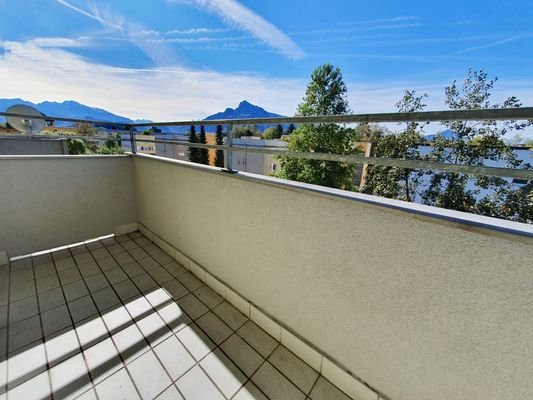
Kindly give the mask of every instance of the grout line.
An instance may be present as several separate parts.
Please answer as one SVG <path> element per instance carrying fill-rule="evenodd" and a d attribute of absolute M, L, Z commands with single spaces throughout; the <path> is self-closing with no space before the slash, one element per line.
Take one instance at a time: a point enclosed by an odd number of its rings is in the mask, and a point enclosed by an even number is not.
<path fill-rule="evenodd" d="M 73 330 L 79 345 L 79 353 L 83 359 L 91 387 L 94 389 L 95 394 L 98 398 L 95 388 L 94 378 L 93 377 L 82 346 L 76 330 L 76 323 L 75 323 L 69 307 L 68 306 L 68 300 L 65 292 L 64 291 L 64 286 L 59 278 L 62 292 L 65 299 L 65 303 L 70 318 L 72 322 L 72 330 Z M 69 250 L 74 261 L 75 266 L 77 270 L 80 275 L 80 279 L 86 287 L 89 293 L 89 297 L 98 312 L 98 309 L 95 304 L 90 291 L 85 282 L 79 268 L 78 262 L 74 256 L 70 247 L 69 246 Z M 87 248 L 92 258 L 92 254 L 85 244 L 82 245 Z M 78 323 L 86 320 L 94 316 L 90 316 L 83 320 L 78 322 Z M 54 396 L 53 387 L 52 388 L 52 396 Z M 67 360 L 63 360 L 63 362 Z M 59 365 L 60 363 L 56 364 Z"/>
<path fill-rule="evenodd" d="M 319 379 L 320 379 L 321 375 L 319 372 L 315 380 L 308 393 L 306 395 L 308 399 L 310 395 L 317 384 Z"/>
<path fill-rule="evenodd" d="M 377 397 L 384 396 L 378 391 L 373 388 L 365 381 L 338 362 L 333 358 L 326 355 L 325 353 L 288 327 L 250 301 L 243 296 L 238 292 L 210 272 L 198 263 L 187 256 L 164 240 L 160 238 L 144 225 L 138 221 L 138 226 L 148 232 L 150 232 L 152 237 L 157 237 L 171 248 L 173 249 L 174 253 L 179 253 L 184 256 L 187 260 L 193 261 L 196 265 L 206 273 L 208 273 L 220 283 L 224 286 L 225 295 L 227 301 L 227 288 L 231 289 L 236 295 L 249 304 L 250 310 L 250 321 L 251 317 L 252 305 L 268 319 L 280 327 L 280 344 L 281 342 L 281 332 L 285 329 L 310 348 L 318 353 L 321 357 L 321 362 L 319 374 L 322 374 L 323 361 L 325 357 L 335 366 L 348 374 L 350 378 L 358 384 L 362 385 L 369 389 L 376 394 Z M 266 332 L 263 328 L 258 325 L 260 329 Z M 207 285 L 207 278 L 205 282 Z M 210 286 L 213 291 L 214 288 Z"/>
<path fill-rule="evenodd" d="M 53 392 L 51 376 L 50 371 L 50 366 L 48 352 L 45 339 L 43 320 L 41 316 L 41 312 L 40 303 L 37 290 L 37 286 L 34 268 L 33 263 L 33 256 L 32 259 L 32 272 L 35 278 L 35 288 L 38 313 L 42 338 L 42 343 L 45 354 L 46 370 L 45 372 L 47 377 L 50 393 L 53 400 Z M 56 269 L 55 262 L 56 261 L 52 260 L 55 269 Z"/>
<path fill-rule="evenodd" d="M 218 316 L 213 310 L 225 301 L 226 301 L 234 307 L 227 299 L 226 297 L 220 295 L 204 281 L 202 281 L 202 285 L 192 291 L 182 284 L 188 293 L 177 299 L 173 299 L 172 296 L 168 303 L 162 304 L 154 307 L 149 301 L 150 308 L 149 315 L 155 313 L 161 318 L 157 311 L 173 302 L 179 306 L 178 300 L 190 294 L 198 301 L 206 307 L 207 311 L 198 316 L 196 319 L 191 318 L 189 314 L 182 308 L 182 312 L 190 318 L 191 322 L 188 326 L 192 326 L 204 333 L 209 339 L 213 341 L 214 348 L 211 350 L 199 360 L 197 361 L 185 344 L 181 341 L 177 335 L 178 332 L 174 332 L 172 328 L 164 321 L 167 328 L 170 329 L 171 335 L 174 336 L 192 357 L 195 362 L 191 367 L 176 379 L 172 379 L 169 372 L 159 358 L 154 350 L 160 343 L 153 345 L 147 339 L 142 331 L 143 340 L 147 345 L 148 349 L 139 356 L 139 357 L 147 353 L 146 352 L 151 351 L 154 355 L 165 371 L 165 372 L 170 378 L 172 384 L 166 387 L 160 394 L 162 393 L 173 385 L 193 368 L 198 365 L 203 372 L 204 372 L 217 388 L 221 392 L 222 392 L 218 386 L 200 364 L 204 359 L 217 349 L 222 352 L 239 371 L 241 371 L 246 378 L 237 391 L 231 396 L 233 397 L 249 382 L 253 383 L 252 378 L 263 365 L 266 362 L 297 388 L 301 392 L 305 394 L 293 381 L 271 363 L 267 360 L 281 345 L 282 347 L 281 341 L 272 338 L 276 343 L 276 345 L 272 351 L 264 357 L 243 337 L 237 332 L 249 321 L 255 324 L 251 319 L 249 314 L 248 316 L 243 314 L 246 318 L 245 322 L 235 329 L 228 325 L 224 319 Z M 164 285 L 167 282 L 174 280 L 181 283 L 177 277 L 176 277 L 165 268 L 166 265 L 171 263 L 163 264 L 154 258 L 151 253 L 146 251 L 145 247 L 153 244 L 164 254 L 168 256 L 168 253 L 162 250 L 154 243 L 148 243 L 143 246 L 137 243 L 135 239 L 148 239 L 143 235 L 136 238 L 132 238 L 128 234 L 128 237 L 139 247 L 135 247 L 128 250 L 122 244 L 123 242 L 114 241 L 116 242 L 108 245 L 102 243 L 102 247 L 110 254 L 109 256 L 118 264 L 111 269 L 119 268 L 126 275 L 126 279 L 125 279 L 112 285 L 107 276 L 101 268 L 96 259 L 94 258 L 93 251 L 99 248 L 91 249 L 84 245 L 83 246 L 87 249 L 87 253 L 91 255 L 91 261 L 95 262 L 98 269 L 102 274 L 104 278 L 113 292 L 119 300 L 120 306 L 124 307 L 131 319 L 132 325 L 136 325 L 139 319 L 135 320 L 128 309 L 126 307 L 125 300 L 122 299 L 114 287 L 124 281 L 130 281 L 138 290 L 140 293 L 129 299 L 144 297 L 147 302 L 146 295 L 153 288 L 142 291 L 135 281 L 133 281 L 133 278 L 126 274 L 122 264 L 116 260 L 116 256 L 123 253 L 112 254 L 107 250 L 107 246 L 111 247 L 116 244 L 125 250 L 125 253 L 130 255 L 135 263 L 141 267 L 144 273 L 146 273 L 149 277 L 155 281 L 156 285 L 153 289 L 155 289 L 159 288 L 165 290 Z M 221 347 L 225 342 L 231 338 L 235 334 L 248 345 L 250 346 L 252 350 L 258 354 L 262 359 L 262 361 L 259 365 L 250 375 L 250 377 L 245 373 Z M 210 335 L 195 322 L 210 312 L 212 312 L 214 316 L 220 320 L 223 325 L 227 326 L 231 334 L 218 344 L 212 339 Z M 68 306 L 68 302 L 65 295 L 64 286 L 59 278 L 59 272 L 57 269 L 56 260 L 52 257 L 53 266 L 56 271 L 56 275 L 59 279 L 61 292 L 65 300 L 65 304 L 62 304 L 51 309 L 53 309 L 65 305 L 69 314 L 69 317 L 71 321 L 71 326 L 74 331 L 79 347 L 79 353 L 81 353 L 91 382 L 91 387 L 95 392 L 97 397 L 98 395 L 95 389 L 95 380 L 93 379 L 93 375 L 90 370 L 85 356 L 84 349 L 82 349 L 81 343 L 75 330 L 75 326 L 72 315 Z M 204 286 L 215 292 L 217 296 L 222 297 L 222 301 L 212 306 L 206 304 L 197 294 L 193 293 Z M 160 283 L 154 279 L 150 271 L 154 270 L 157 268 L 163 268 L 172 278 L 167 281 Z M 88 295 L 91 301 L 96 310 L 96 314 L 90 316 L 81 321 L 77 321 L 80 323 L 96 316 L 103 320 L 103 312 L 109 309 L 102 311 L 96 306 L 93 295 L 99 291 L 92 292 L 88 289 Z M 68 249 L 70 256 L 74 261 L 74 265 L 77 271 L 80 275 L 80 279 L 75 282 L 82 281 L 84 286 L 89 289 L 85 279 L 95 275 L 91 275 L 86 277 L 81 274 L 78 261 L 76 260 L 75 255 L 69 247 Z M 119 358 L 123 364 L 119 370 L 123 368 L 126 369 L 128 376 L 139 394 L 140 393 L 135 382 L 130 374 L 122 354 L 118 349 L 113 340 L 112 341 L 113 345 L 118 354 Z M 157 264 L 157 266 L 148 270 L 139 263 L 140 260 L 147 258 L 148 257 L 152 258 Z M 137 259 L 129 251 L 135 249 L 138 248 L 146 252 L 148 256 Z M 47 367 L 47 373 L 50 386 L 52 390 L 50 370 L 50 366 L 48 360 L 48 353 L 46 352 Z M 41 318 L 42 313 L 39 312 L 40 323 L 42 336 L 43 336 L 41 340 L 44 342 L 44 331 Z M 86 350 L 102 341 L 107 339 L 107 336 L 85 349 Z M 112 338 L 112 335 L 108 328 L 104 323 L 106 329 L 106 333 Z M 258 326 L 260 330 L 270 337 L 272 337 L 265 330 Z M 41 309 L 38 294 L 36 294 L 39 310 Z M 316 383 L 320 375 L 319 373 L 311 389 L 312 390 Z M 118 372 L 117 370 L 113 374 L 106 378 L 106 380 Z M 263 391 L 254 384 L 261 393 L 265 393 Z M 139 358 L 129 361 L 128 365 Z M 238 312 L 242 314 L 240 310 L 235 307 Z M 123 328 L 115 333 L 127 328 Z M 181 392 L 178 387 L 178 392 L 181 393 Z M 301 361 L 308 365 L 305 361 Z M 159 255 L 159 252 L 154 253 Z M 68 285 L 74 282 L 69 282 Z M 322 364 L 320 369 L 322 371 Z M 179 262 L 176 261 L 179 266 Z M 205 269 L 202 269 L 205 273 Z M 321 359 L 321 365 L 322 363 L 322 358 Z M 183 274 L 178 276 L 183 276 Z M 295 357 L 300 358 L 295 355 Z M 67 361 L 64 360 L 60 362 Z M 163 339 L 167 340 L 168 338 Z"/>

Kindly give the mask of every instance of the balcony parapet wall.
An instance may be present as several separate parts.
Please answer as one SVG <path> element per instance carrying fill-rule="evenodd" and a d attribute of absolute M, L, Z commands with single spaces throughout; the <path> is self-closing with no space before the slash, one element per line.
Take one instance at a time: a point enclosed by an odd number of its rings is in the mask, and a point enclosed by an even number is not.
<path fill-rule="evenodd" d="M 134 158 L 139 217 L 139 222 L 182 254 L 299 337 L 387 398 L 401 400 L 466 398 L 474 399 L 533 398 L 533 351 L 530 345 L 530 333 L 533 328 L 533 268 L 533 229 L 526 225 L 346 192 L 241 173 L 231 175 L 209 167 L 139 155 Z"/>

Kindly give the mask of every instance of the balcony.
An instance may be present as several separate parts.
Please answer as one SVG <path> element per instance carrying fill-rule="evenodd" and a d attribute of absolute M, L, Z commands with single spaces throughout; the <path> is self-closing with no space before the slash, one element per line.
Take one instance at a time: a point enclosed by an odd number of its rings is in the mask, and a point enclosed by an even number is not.
<path fill-rule="evenodd" d="M 311 399 L 524 399 L 533 397 L 533 366 L 531 362 L 533 229 L 527 225 L 249 174 L 230 174 L 211 167 L 146 155 L 120 156 L 0 156 L 0 265 L 0 355 L 0 399 L 60 398 Z"/>

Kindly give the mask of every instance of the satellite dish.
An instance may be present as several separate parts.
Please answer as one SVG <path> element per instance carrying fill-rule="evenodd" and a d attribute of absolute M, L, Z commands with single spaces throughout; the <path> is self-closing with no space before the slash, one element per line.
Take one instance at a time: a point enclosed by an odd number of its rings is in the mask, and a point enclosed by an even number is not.
<path fill-rule="evenodd" d="M 9 125 L 20 132 L 28 134 L 35 134 L 40 132 L 46 125 L 46 119 L 35 119 L 30 116 L 46 116 L 34 108 L 26 105 L 19 105 L 10 106 L 6 111 L 6 113 L 19 114 L 24 115 L 24 117 L 7 116 L 7 121 Z"/>

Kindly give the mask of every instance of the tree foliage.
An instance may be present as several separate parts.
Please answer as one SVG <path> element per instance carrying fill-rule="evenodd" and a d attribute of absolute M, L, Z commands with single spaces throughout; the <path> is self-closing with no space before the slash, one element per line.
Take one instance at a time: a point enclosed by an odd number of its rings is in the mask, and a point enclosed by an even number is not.
<path fill-rule="evenodd" d="M 209 165 L 209 150 L 206 148 L 199 148 L 198 150 L 198 154 L 199 162 L 206 165 Z M 199 143 L 203 144 L 207 144 L 207 140 L 205 131 L 205 127 L 202 125 L 200 129 L 199 139 Z"/>
<path fill-rule="evenodd" d="M 76 133 L 81 136 L 92 136 L 96 135 L 97 131 L 97 130 L 92 124 L 86 123 L 76 123 Z"/>
<path fill-rule="evenodd" d="M 224 168 L 224 151 L 222 150 L 216 150 L 215 157 L 214 165 L 217 167 Z M 216 134 L 215 138 L 217 146 L 218 145 L 223 145 L 223 130 L 221 125 L 217 125 L 216 130 Z"/>
<path fill-rule="evenodd" d="M 117 141 L 113 140 L 106 140 L 100 147 L 96 144 L 89 144 L 86 140 L 82 139 L 74 138 L 68 138 L 67 141 L 68 154 L 73 155 L 84 155 L 99 154 L 106 155 L 119 154 L 123 154 L 124 150 Z"/>
<path fill-rule="evenodd" d="M 296 116 L 336 115 L 345 114 L 350 112 L 346 95 L 347 90 L 340 69 L 330 64 L 325 64 L 315 69 L 312 74 L 302 103 L 298 107 Z M 354 164 L 340 162 L 312 160 L 284 156 L 280 158 L 281 170 L 278 176 L 287 179 L 337 188 L 350 190 L 354 189 L 353 180 L 356 169 Z M 289 136 L 288 150 L 296 152 L 310 152 L 340 154 L 355 154 L 361 152 L 355 145 L 356 138 L 351 130 L 336 124 L 317 124 L 311 125 L 305 124 L 300 126 Z"/>
<path fill-rule="evenodd" d="M 85 140 L 79 139 L 75 139 L 69 138 L 68 140 L 67 138 L 67 143 L 68 153 L 71 155 L 82 155 L 89 154 L 87 145 Z"/>
<path fill-rule="evenodd" d="M 262 136 L 260 131 L 259 131 L 255 125 L 241 125 L 239 126 L 234 126 L 232 131 L 233 135 L 234 138 L 249 137 L 255 136 L 256 137 L 260 137 Z"/>
<path fill-rule="evenodd" d="M 196 163 L 200 162 L 199 152 L 198 150 L 200 149 L 193 147 L 189 146 L 189 161 Z M 189 132 L 189 143 L 198 143 L 199 141 L 198 137 L 196 134 L 196 129 L 194 125 L 191 125 Z"/>
<path fill-rule="evenodd" d="M 272 140 L 273 139 L 280 139 L 283 134 L 283 128 L 281 124 L 276 125 L 278 126 L 267 128 L 263 133 L 263 138 L 266 139 Z"/>
<path fill-rule="evenodd" d="M 368 169 L 365 184 L 361 191 L 367 193 L 389 198 L 394 198 L 409 201 L 414 201 L 423 172 L 419 170 L 376 165 L 371 165 Z M 419 144 L 421 140 L 421 124 L 417 122 L 408 122 L 404 130 L 398 133 L 383 135 L 380 131 L 367 126 L 361 126 L 366 137 L 372 141 L 372 156 L 409 160 L 420 159 Z M 423 110 L 426 106 L 423 101 L 427 94 L 418 96 L 415 91 L 406 90 L 403 97 L 396 105 L 399 112 L 414 112 Z"/>
<path fill-rule="evenodd" d="M 432 150 L 428 156 L 429 160 L 454 164 L 463 164 L 477 166 L 484 165 L 487 160 L 503 162 L 507 167 L 517 167 L 521 164 L 502 137 L 509 132 L 522 130 L 527 126 L 527 122 L 521 123 L 514 121 L 496 122 L 498 121 L 461 121 L 443 122 L 456 135 L 452 139 L 439 133 L 432 143 Z M 464 174 L 448 172 L 435 172 L 431 174 L 429 187 L 421 194 L 425 204 L 451 209 L 488 215 L 496 215 L 500 213 L 504 204 L 513 197 L 511 184 L 501 177 L 471 176 Z M 470 69 L 464 82 L 460 85 L 455 81 L 449 86 L 445 88 L 446 104 L 451 110 L 458 110 L 520 107 L 522 103 L 515 97 L 509 97 L 501 104 L 492 104 L 490 98 L 497 78 L 489 79 L 485 72 Z"/>
<path fill-rule="evenodd" d="M 522 186 L 500 177 L 479 176 L 443 171 L 422 171 L 371 165 L 363 192 L 410 201 L 419 201 L 428 205 L 529 223 L 533 223 L 533 182 L 524 182 Z M 408 159 L 421 159 L 458 165 L 481 166 L 486 165 L 487 161 L 510 167 L 531 168 L 531 165 L 521 162 L 504 139 L 504 135 L 514 132 L 520 132 L 532 122 L 503 121 L 487 121 L 444 121 L 443 123 L 453 135 L 437 134 L 430 144 L 432 150 L 425 156 L 420 156 L 418 143 L 421 126 L 413 123 L 408 124 L 406 130 L 397 134 L 374 137 L 374 156 Z M 460 85 L 455 81 L 449 86 L 445 88 L 446 104 L 451 110 L 459 110 L 521 107 L 521 102 L 515 97 L 509 97 L 502 103 L 491 103 L 490 98 L 497 79 L 490 79 L 484 71 L 477 71 L 470 69 L 465 80 Z M 424 109 L 423 96 L 416 96 L 415 91 L 406 91 L 404 97 L 397 105 L 399 111 L 410 112 L 418 111 Z"/>
<path fill-rule="evenodd" d="M 287 136 L 288 135 L 292 134 L 295 130 L 296 129 L 295 125 L 291 123 L 288 127 L 286 131 Z"/>

